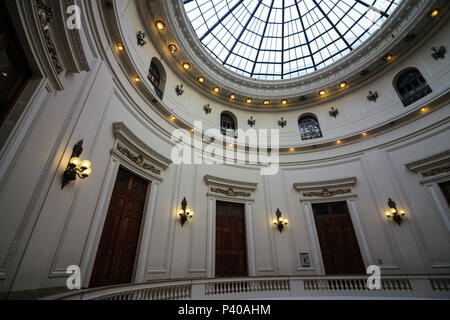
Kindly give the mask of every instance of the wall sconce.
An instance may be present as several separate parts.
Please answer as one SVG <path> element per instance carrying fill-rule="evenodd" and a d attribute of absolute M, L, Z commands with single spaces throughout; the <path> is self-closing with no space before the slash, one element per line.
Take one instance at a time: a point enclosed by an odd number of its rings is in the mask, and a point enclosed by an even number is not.
<path fill-rule="evenodd" d="M 288 219 L 283 218 L 282 215 L 281 211 L 278 208 L 276 214 L 277 218 L 276 220 L 275 218 L 273 222 L 275 227 L 277 227 L 281 234 L 285 226 L 287 226 L 289 222 Z"/>
<path fill-rule="evenodd" d="M 389 199 L 388 204 L 388 205 L 390 208 L 390 210 L 386 212 L 386 215 L 388 219 L 392 219 L 394 221 L 400 226 L 404 217 L 405 217 L 405 211 L 403 210 L 398 211 L 396 207 L 396 203 L 391 199 Z"/>
<path fill-rule="evenodd" d="M 187 203 L 186 198 L 184 198 L 181 203 L 181 208 L 179 211 L 181 225 L 184 226 L 185 222 L 189 221 L 188 220 L 193 218 L 194 212 L 191 210 L 187 208 Z"/>
<path fill-rule="evenodd" d="M 68 165 L 63 175 L 62 185 L 62 189 L 71 181 L 75 181 L 77 177 L 84 179 L 91 175 L 92 171 L 90 161 L 86 160 L 82 161 L 79 157 L 83 150 L 83 140 L 79 141 L 73 148 L 72 156 Z"/>

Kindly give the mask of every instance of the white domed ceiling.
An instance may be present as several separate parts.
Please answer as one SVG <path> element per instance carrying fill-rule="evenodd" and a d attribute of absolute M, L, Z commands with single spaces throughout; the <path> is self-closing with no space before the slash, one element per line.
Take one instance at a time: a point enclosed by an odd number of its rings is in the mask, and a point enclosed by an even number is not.
<path fill-rule="evenodd" d="M 184 0 L 184 6 L 188 17 L 196 34 L 203 45 L 212 56 L 225 67 L 241 75 L 260 80 L 278 80 L 295 78 L 306 75 L 323 68 L 341 59 L 359 46 L 380 28 L 403 0 L 234 0 Z"/>

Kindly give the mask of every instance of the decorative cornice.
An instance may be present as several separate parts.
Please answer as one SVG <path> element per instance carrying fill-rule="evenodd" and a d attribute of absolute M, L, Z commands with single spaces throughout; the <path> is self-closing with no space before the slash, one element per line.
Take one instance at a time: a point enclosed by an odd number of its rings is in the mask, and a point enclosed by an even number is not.
<path fill-rule="evenodd" d="M 354 194 L 353 189 L 357 181 L 357 177 L 351 177 L 347 178 L 333 180 L 321 181 L 309 182 L 295 183 L 294 187 L 300 194 L 300 201 L 310 201 L 314 200 L 321 201 L 325 199 L 329 199 L 334 198 L 334 199 L 341 198 L 356 197 L 356 194 Z"/>
<path fill-rule="evenodd" d="M 431 167 L 445 163 L 450 163 L 450 150 L 446 150 L 446 151 L 418 160 L 405 164 L 406 168 L 408 168 L 408 169 L 416 172 L 420 172 L 431 168 Z"/>
<path fill-rule="evenodd" d="M 211 192 L 222 194 L 232 197 L 251 197 L 251 193 L 249 192 L 240 191 L 236 191 L 232 188 L 226 189 L 211 187 Z"/>
<path fill-rule="evenodd" d="M 334 188 L 338 188 L 353 187 L 356 183 L 358 178 L 354 177 L 350 177 L 348 178 L 347 178 L 332 180 L 323 181 L 309 182 L 294 183 L 294 188 L 299 191 L 309 191 L 315 189 L 321 189 L 328 190 Z M 324 194 L 323 190 L 321 194 Z"/>
<path fill-rule="evenodd" d="M 116 149 L 130 160 L 139 166 L 155 174 L 160 175 L 162 171 L 151 164 L 145 161 L 142 155 L 135 155 L 125 147 L 119 144 L 117 144 Z"/>
<path fill-rule="evenodd" d="M 53 9 L 47 5 L 45 0 L 35 0 L 36 8 L 39 21 L 48 52 L 51 58 L 53 65 L 58 73 L 63 72 L 63 67 L 51 33 L 51 22 L 53 18 Z"/>
<path fill-rule="evenodd" d="M 250 182 L 246 182 L 234 180 L 206 175 L 204 178 L 205 182 L 209 185 L 222 187 L 234 189 L 240 189 L 248 191 L 252 191 L 256 190 L 257 186 L 257 183 Z"/>
<path fill-rule="evenodd" d="M 333 197 L 339 195 L 349 194 L 353 191 L 352 190 L 351 188 L 345 189 L 339 189 L 331 191 L 329 189 L 325 188 L 322 192 L 315 192 L 303 193 L 303 196 L 306 197 L 319 197 L 326 198 Z"/>
<path fill-rule="evenodd" d="M 435 168 L 431 170 L 424 172 L 423 172 L 420 174 L 424 177 L 430 177 L 438 175 L 444 173 L 450 172 L 450 165 L 446 165 L 448 166 L 438 167 L 440 168 Z"/>
<path fill-rule="evenodd" d="M 139 151 L 143 156 L 148 158 L 160 168 L 165 169 L 173 162 L 159 153 L 145 143 L 132 132 L 124 123 L 120 122 L 121 123 L 113 123 L 113 130 L 114 136 L 125 144 Z"/>

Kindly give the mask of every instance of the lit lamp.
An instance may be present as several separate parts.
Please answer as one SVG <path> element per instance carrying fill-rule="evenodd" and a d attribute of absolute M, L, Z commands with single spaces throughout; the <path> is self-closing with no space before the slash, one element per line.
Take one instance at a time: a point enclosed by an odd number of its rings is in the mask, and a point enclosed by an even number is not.
<path fill-rule="evenodd" d="M 275 227 L 277 227 L 281 234 L 285 226 L 287 226 L 289 222 L 288 219 L 283 218 L 280 209 L 277 209 L 276 215 L 277 217 L 273 222 Z"/>
<path fill-rule="evenodd" d="M 388 219 L 391 220 L 391 219 L 397 223 L 400 226 L 406 214 L 404 210 L 400 210 L 400 212 L 396 207 L 396 203 L 391 199 L 389 199 L 388 204 L 388 205 L 390 208 L 390 210 L 385 213 Z"/>
<path fill-rule="evenodd" d="M 67 167 L 63 174 L 62 189 L 71 181 L 75 181 L 77 177 L 84 179 L 88 177 L 92 174 L 91 162 L 87 160 L 82 161 L 79 157 L 83 150 L 82 146 L 84 142 L 82 140 L 74 146 L 71 158 Z"/>
<path fill-rule="evenodd" d="M 185 222 L 193 218 L 194 213 L 191 209 L 187 208 L 187 203 L 186 198 L 184 198 L 181 203 L 181 208 L 178 213 L 179 213 L 181 225 L 184 226 Z"/>

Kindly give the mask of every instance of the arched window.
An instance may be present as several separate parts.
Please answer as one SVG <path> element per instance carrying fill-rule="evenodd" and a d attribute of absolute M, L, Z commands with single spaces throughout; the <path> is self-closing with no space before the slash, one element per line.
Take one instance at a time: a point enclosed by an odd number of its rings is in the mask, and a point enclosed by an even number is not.
<path fill-rule="evenodd" d="M 150 68 L 149 71 L 148 78 L 153 85 L 154 88 L 157 95 L 162 99 L 166 80 L 166 74 L 164 69 L 161 63 L 157 58 L 153 58 L 151 62 Z"/>
<path fill-rule="evenodd" d="M 396 78 L 395 82 L 395 86 L 398 93 L 405 107 L 433 92 L 429 86 L 424 78 L 418 70 L 414 68 L 410 68 L 401 72 Z"/>
<path fill-rule="evenodd" d="M 318 121 L 315 116 L 309 115 L 304 115 L 306 116 L 301 116 L 298 121 L 299 130 L 301 135 L 301 139 L 304 141 L 306 140 L 310 140 L 323 137 Z"/>
<path fill-rule="evenodd" d="M 223 112 L 221 115 L 221 131 L 223 135 L 235 137 L 236 135 L 237 126 L 237 122 L 236 118 L 233 113 L 227 112 Z"/>

